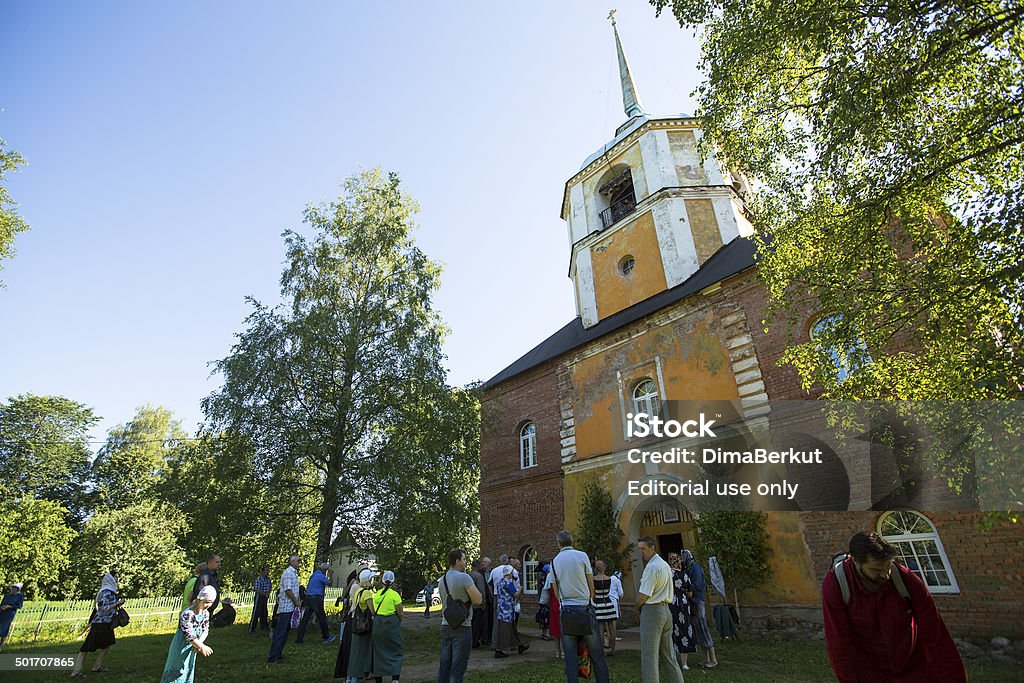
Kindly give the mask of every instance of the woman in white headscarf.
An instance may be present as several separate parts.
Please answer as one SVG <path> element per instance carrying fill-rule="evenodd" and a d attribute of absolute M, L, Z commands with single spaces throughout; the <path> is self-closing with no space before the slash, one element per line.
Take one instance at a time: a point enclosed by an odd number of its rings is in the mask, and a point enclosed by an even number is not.
<path fill-rule="evenodd" d="M 348 681 L 356 681 L 362 678 L 371 676 L 373 668 L 373 655 L 372 632 L 360 633 L 362 620 L 367 613 L 372 621 L 373 614 L 374 592 L 372 588 L 374 574 L 371 570 L 365 569 L 360 573 L 358 588 L 352 602 L 352 619 L 350 623 L 352 630 L 352 634 L 347 673 Z"/>
<path fill-rule="evenodd" d="M 116 572 L 111 571 L 103 576 L 100 588 L 95 599 L 93 614 L 90 620 L 89 631 L 77 657 L 71 676 L 76 679 L 84 677 L 82 670 L 86 653 L 99 652 L 91 670 L 95 672 L 109 671 L 103 663 L 108 648 L 116 642 L 113 623 L 119 607 L 126 601 L 117 597 L 118 586 Z"/>
<path fill-rule="evenodd" d="M 181 613 L 178 627 L 172 640 L 160 683 L 193 683 L 194 679 L 197 655 L 209 656 L 213 653 L 212 648 L 204 644 L 209 632 L 210 615 L 208 610 L 218 597 L 214 586 L 207 585 L 200 590 L 190 606 Z"/>

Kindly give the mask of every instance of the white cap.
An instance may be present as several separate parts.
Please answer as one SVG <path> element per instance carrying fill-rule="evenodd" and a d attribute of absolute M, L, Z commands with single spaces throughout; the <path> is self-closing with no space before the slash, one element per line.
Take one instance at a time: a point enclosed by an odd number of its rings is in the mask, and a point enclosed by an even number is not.
<path fill-rule="evenodd" d="M 10 584 L 12 585 L 12 587 L 16 588 L 20 591 L 22 589 L 23 585 L 24 584 L 19 582 L 17 583 Z"/>
<path fill-rule="evenodd" d="M 382 577 L 382 581 L 386 583 L 393 583 L 395 580 L 395 574 L 391 571 L 385 571 Z"/>
<path fill-rule="evenodd" d="M 359 581 L 362 583 L 368 582 L 372 580 L 374 573 L 369 569 L 365 569 L 360 572 L 359 577 Z"/>

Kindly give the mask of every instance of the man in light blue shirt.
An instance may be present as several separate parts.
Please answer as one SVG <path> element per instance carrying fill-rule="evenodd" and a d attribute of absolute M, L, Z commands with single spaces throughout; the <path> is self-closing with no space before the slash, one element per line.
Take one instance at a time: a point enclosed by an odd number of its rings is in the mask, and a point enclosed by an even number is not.
<path fill-rule="evenodd" d="M 305 606 L 306 610 L 299 625 L 296 644 L 302 644 L 307 627 L 314 614 L 322 633 L 322 643 L 328 643 L 336 640 L 335 636 L 329 634 L 326 615 L 324 608 L 325 591 L 331 584 L 331 571 L 329 563 L 321 563 L 318 568 L 311 576 L 307 585 Z"/>
<path fill-rule="evenodd" d="M 561 644 L 565 655 L 565 668 L 567 683 L 578 683 L 578 668 L 577 653 L 579 640 L 586 641 L 598 683 L 609 683 L 609 673 L 592 603 L 595 593 L 592 568 L 588 556 L 572 547 L 573 540 L 570 532 L 563 530 L 555 535 L 560 550 L 551 563 L 552 571 L 559 601 L 562 624 Z M 590 631 L 588 635 L 570 635 L 566 633 L 566 614 L 584 613 L 589 615 Z"/>

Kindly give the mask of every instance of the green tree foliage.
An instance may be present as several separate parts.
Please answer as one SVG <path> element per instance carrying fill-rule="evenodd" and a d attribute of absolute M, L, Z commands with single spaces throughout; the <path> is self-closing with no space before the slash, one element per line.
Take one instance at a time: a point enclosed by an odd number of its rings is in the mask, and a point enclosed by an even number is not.
<path fill-rule="evenodd" d="M 404 460 L 417 445 L 423 419 L 431 418 L 416 407 L 446 382 L 441 345 L 444 329 L 430 301 L 439 284 L 440 269 L 417 248 L 410 236 L 415 203 L 402 192 L 398 178 L 373 169 L 348 178 L 336 202 L 306 208 L 305 222 L 312 230 L 310 237 L 286 231 L 287 264 L 280 282 L 284 304 L 272 309 L 253 300 L 254 309 L 229 356 L 216 364 L 224 379 L 224 387 L 204 400 L 204 410 L 213 428 L 231 432 L 249 440 L 255 448 L 257 471 L 267 473 L 279 491 L 288 491 L 296 512 L 316 519 L 317 554 L 325 557 L 339 529 L 367 522 L 378 504 L 394 505 L 379 482 L 409 476 Z"/>
<path fill-rule="evenodd" d="M 19 165 L 24 165 L 25 161 L 22 155 L 16 151 L 7 149 L 5 140 L 0 139 L 0 269 L 4 260 L 14 255 L 14 239 L 18 233 L 27 230 L 28 226 L 17 211 L 17 205 L 11 198 L 4 184 L 6 174 L 15 171 Z"/>
<path fill-rule="evenodd" d="M 72 544 L 73 565 L 69 569 L 76 581 L 79 596 L 85 599 L 96 594 L 103 574 L 113 568 L 119 572 L 120 595 L 126 597 L 178 595 L 194 565 L 189 565 L 178 539 L 186 534 L 187 524 L 179 510 L 151 499 L 115 509 L 101 507 L 91 516 L 82 532 Z"/>
<path fill-rule="evenodd" d="M 90 408 L 64 397 L 24 394 L 10 399 L 0 406 L 0 499 L 15 500 L 26 495 L 54 501 L 68 512 L 70 525 L 80 529 L 88 512 L 89 501 L 84 487 L 88 478 L 90 451 L 88 446 L 89 430 L 97 421 Z"/>
<path fill-rule="evenodd" d="M 713 555 L 717 557 L 727 591 L 733 590 L 740 591 L 755 587 L 770 579 L 773 572 L 769 560 L 770 552 L 766 527 L 767 516 L 760 512 L 738 511 L 703 511 L 697 521 L 699 536 L 697 554 L 706 568 L 707 558 Z"/>
<path fill-rule="evenodd" d="M 624 534 L 618 523 L 616 508 L 610 493 L 596 480 L 591 480 L 585 486 L 579 507 L 579 527 L 574 539 L 575 547 L 587 553 L 593 562 L 601 558 L 607 563 L 610 571 L 621 568 L 622 562 L 629 557 L 632 546 L 623 544 Z"/>
<path fill-rule="evenodd" d="M 193 565 L 216 553 L 223 559 L 220 574 L 221 586 L 249 590 L 262 565 L 270 566 L 272 573 L 285 567 L 289 554 L 298 554 L 311 563 L 315 549 L 315 524 L 312 518 L 281 514 L 281 510 L 290 510 L 287 499 L 280 500 L 271 484 L 257 476 L 254 450 L 246 440 L 226 434 L 200 434 L 197 439 L 181 442 L 171 451 L 167 479 L 159 486 L 159 498 L 180 512 L 186 523 L 184 534 L 179 538 L 188 564 Z"/>
<path fill-rule="evenodd" d="M 109 432 L 106 444 L 101 448 L 93 465 L 93 474 L 100 499 L 106 507 L 119 508 L 154 499 L 158 496 L 158 488 L 166 479 L 172 451 L 187 435 L 168 409 L 159 407 L 143 406 L 137 410 L 135 417 L 125 425 L 119 425 Z"/>
<path fill-rule="evenodd" d="M 816 343 L 796 343 L 784 358 L 798 369 L 806 386 L 819 382 L 831 398 L 885 397 L 920 400 L 1017 398 L 1024 383 L 1024 192 L 1024 58 L 1023 8 L 1019 2 L 928 2 L 770 3 L 743 1 L 651 0 L 659 12 L 667 6 L 684 27 L 702 26 L 704 83 L 698 90 L 706 148 L 756 180 L 749 202 L 757 226 L 763 276 L 773 301 L 773 324 L 796 320 L 798 311 L 809 305 L 835 316 Z M 847 355 L 855 372 L 843 381 L 829 354 Z"/>
<path fill-rule="evenodd" d="M 377 506 L 374 520 L 357 538 L 360 547 L 373 553 L 380 568 L 394 570 L 402 587 L 419 589 L 427 580 L 433 581 L 445 570 L 448 551 L 456 547 L 463 548 L 469 558 L 479 557 L 479 464 L 480 412 L 477 388 L 437 390 L 428 401 L 422 401 L 413 407 L 423 413 L 415 421 L 425 426 L 414 435 L 416 442 L 404 455 L 404 462 L 396 465 L 408 471 L 399 478 L 381 476 L 375 484 L 387 491 L 387 503 Z"/>
<path fill-rule="evenodd" d="M 24 582 L 23 591 L 29 599 L 60 599 L 63 594 L 61 574 L 68 566 L 70 549 L 75 533 L 65 522 L 67 511 L 54 501 L 36 499 L 30 494 L 22 497 L 0 496 L 0 543 L 3 559 L 0 563 L 0 585 L 7 586 L 15 582 Z"/>

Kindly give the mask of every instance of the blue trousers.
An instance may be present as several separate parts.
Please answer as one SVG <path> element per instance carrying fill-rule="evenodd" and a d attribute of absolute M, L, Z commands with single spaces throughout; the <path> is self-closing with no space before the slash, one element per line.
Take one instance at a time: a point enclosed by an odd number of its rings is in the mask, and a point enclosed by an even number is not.
<path fill-rule="evenodd" d="M 272 640 L 268 658 L 268 662 L 275 662 L 282 658 L 283 649 L 287 641 L 288 633 L 290 628 L 291 612 L 278 612 L 277 619 L 272 636 Z"/>
<path fill-rule="evenodd" d="M 461 683 L 468 666 L 472 644 L 472 626 L 462 625 L 454 629 L 445 623 L 441 627 L 441 645 L 440 666 L 437 678 L 437 683 Z"/>
<path fill-rule="evenodd" d="M 583 612 L 589 612 L 591 624 L 591 634 L 586 636 L 564 635 L 564 618 L 562 622 L 563 634 L 560 638 L 565 658 L 565 670 L 567 683 L 578 683 L 578 660 L 577 656 L 578 642 L 582 639 L 586 644 L 593 665 L 593 669 L 597 683 L 609 683 L 609 672 L 604 653 L 603 645 L 597 621 L 592 606 L 561 605 L 561 614 L 578 611 Z"/>

